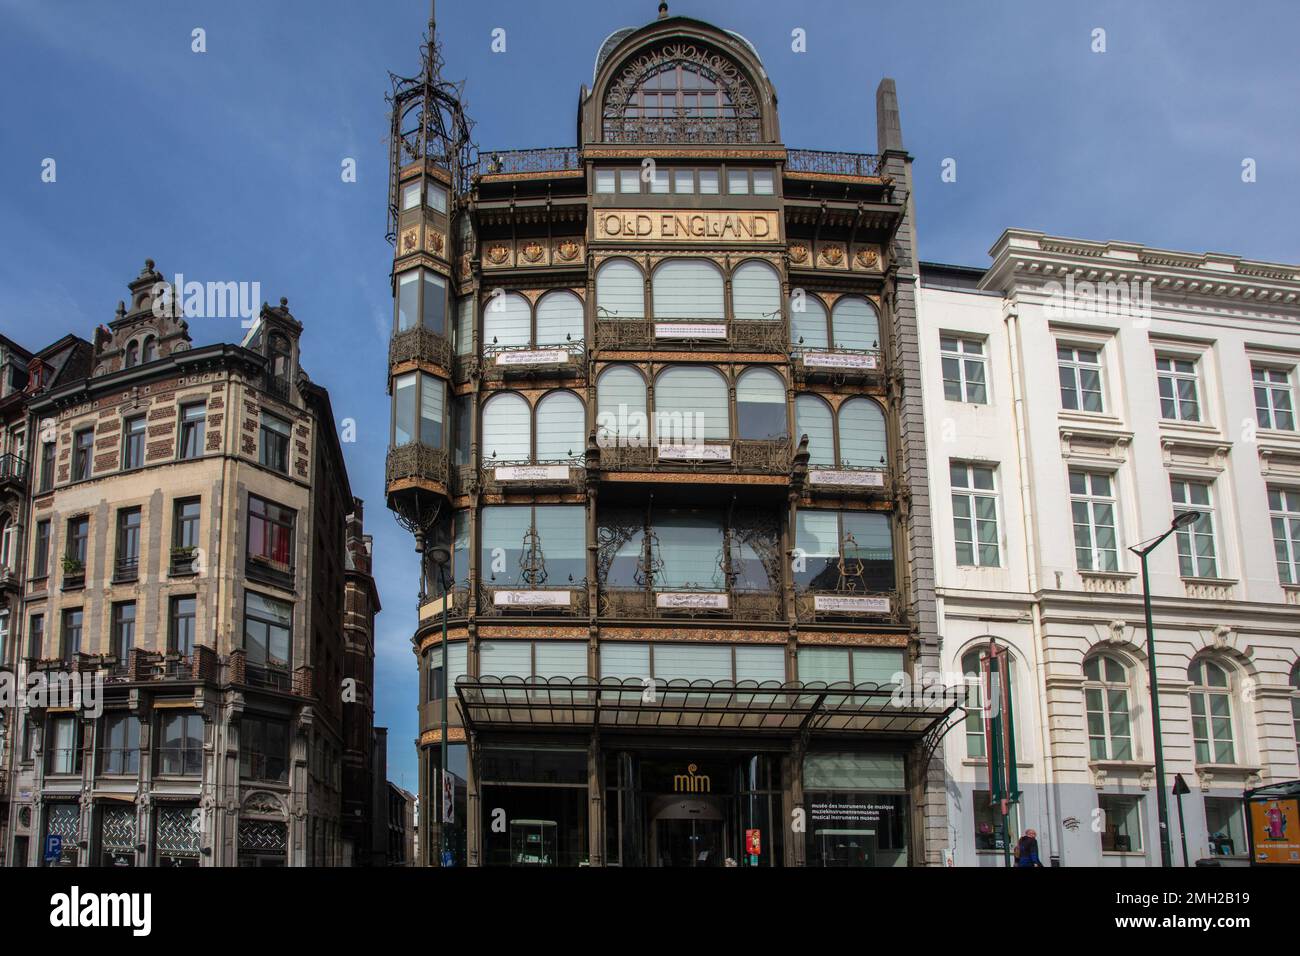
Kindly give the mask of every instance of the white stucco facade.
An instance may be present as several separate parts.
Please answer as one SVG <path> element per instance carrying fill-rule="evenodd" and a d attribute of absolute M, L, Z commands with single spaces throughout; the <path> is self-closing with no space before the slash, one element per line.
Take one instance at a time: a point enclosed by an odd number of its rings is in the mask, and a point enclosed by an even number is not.
<path fill-rule="evenodd" d="M 1235 808 L 1245 788 L 1298 778 L 1295 689 L 1300 623 L 1300 567 L 1287 539 L 1275 549 L 1274 526 L 1291 531 L 1289 513 L 1300 506 L 1300 439 L 1295 413 L 1300 368 L 1300 269 L 1225 256 L 1175 253 L 1124 243 L 1080 242 L 1011 229 L 996 242 L 988 272 L 922 266 L 919 321 L 943 670 L 961 672 L 963 658 L 992 637 L 1010 649 L 1020 784 L 1016 827 L 1037 829 L 1043 864 L 1145 866 L 1161 863 L 1139 558 L 1127 549 L 1169 530 L 1176 498 L 1209 518 L 1162 543 L 1149 557 L 1166 786 L 1180 773 L 1192 790 L 1183 800 L 1188 859 L 1217 855 L 1245 856 L 1245 822 Z M 948 776 L 950 837 L 955 865 L 1003 865 L 1002 853 L 981 812 L 988 778 L 978 739 L 957 727 L 942 742 Z M 1169 798 L 1172 862 L 1183 865 L 1177 807 Z M 1097 299 L 1098 281 L 1134 294 L 1126 306 Z M 959 526 L 968 529 L 973 546 L 959 554 Z"/>

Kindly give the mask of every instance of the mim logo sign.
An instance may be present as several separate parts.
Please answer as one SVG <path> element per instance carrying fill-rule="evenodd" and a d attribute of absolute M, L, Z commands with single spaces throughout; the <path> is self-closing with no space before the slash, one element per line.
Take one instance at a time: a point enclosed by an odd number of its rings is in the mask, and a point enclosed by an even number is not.
<path fill-rule="evenodd" d="M 147 936 L 151 933 L 151 893 L 82 893 L 75 884 L 68 893 L 58 893 L 51 897 L 50 925 L 57 928 L 130 928 L 136 937 Z"/>

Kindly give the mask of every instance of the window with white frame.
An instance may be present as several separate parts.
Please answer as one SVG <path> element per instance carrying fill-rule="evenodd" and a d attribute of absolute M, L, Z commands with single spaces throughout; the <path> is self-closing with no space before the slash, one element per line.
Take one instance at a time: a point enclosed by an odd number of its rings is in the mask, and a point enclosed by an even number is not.
<path fill-rule="evenodd" d="M 1079 571 L 1119 571 L 1118 556 L 1119 550 L 1113 477 L 1108 473 L 1071 470 L 1069 474 L 1072 519 L 1076 554 L 1076 565 Z"/>
<path fill-rule="evenodd" d="M 1122 662 L 1108 654 L 1097 654 L 1085 661 L 1083 667 L 1085 679 L 1084 692 L 1090 756 L 1094 760 L 1133 760 L 1132 737 L 1128 695 L 1128 671 Z"/>
<path fill-rule="evenodd" d="M 1228 671 L 1213 660 L 1197 659 L 1189 667 L 1188 678 L 1192 685 L 1190 694 L 1195 760 L 1197 764 L 1234 764 L 1235 758 L 1230 681 Z"/>
<path fill-rule="evenodd" d="M 950 461 L 950 477 L 957 565 L 963 566 L 998 567 L 1000 563 L 996 484 L 994 466 Z"/>
<path fill-rule="evenodd" d="M 1175 533 L 1179 561 L 1180 575 L 1184 577 L 1215 578 L 1218 573 L 1213 513 L 1209 483 L 1171 478 L 1171 491 L 1175 515 L 1193 511 L 1199 514 L 1198 520 L 1188 527 L 1180 527 Z"/>
<path fill-rule="evenodd" d="M 945 400 L 978 404 L 987 403 L 986 364 L 983 341 L 976 338 L 956 336 L 940 336 L 941 360 Z"/>
<path fill-rule="evenodd" d="M 983 659 L 987 654 L 987 644 L 968 650 L 961 658 L 961 668 L 968 685 L 965 731 L 967 756 L 971 758 L 986 758 L 985 717 L 983 671 Z M 1009 653 L 1002 658 L 1007 668 L 1006 678 L 1008 692 L 1015 694 L 1014 667 Z M 1013 721 L 1012 727 L 1013 741 L 1019 737 Z M 1016 709 L 1013 695 L 1012 710 Z"/>
<path fill-rule="evenodd" d="M 1201 418 L 1196 364 L 1195 360 L 1173 356 L 1157 355 L 1156 360 L 1158 391 L 1162 418 L 1170 421 L 1199 422 Z"/>
<path fill-rule="evenodd" d="M 1104 411 L 1100 354 L 1099 349 L 1058 344 L 1058 372 L 1063 409 L 1100 413 Z"/>
<path fill-rule="evenodd" d="M 1281 584 L 1300 584 L 1300 491 L 1269 487 L 1268 492 L 1270 514 L 1276 561 Z"/>
<path fill-rule="evenodd" d="M 1253 367 L 1252 374 L 1257 420 L 1259 428 L 1282 430 L 1295 430 L 1295 419 L 1289 371 L 1275 368 Z"/>
<path fill-rule="evenodd" d="M 1101 811 L 1101 845 L 1103 852 L 1141 852 L 1143 848 L 1142 831 L 1141 797 L 1134 795 L 1106 794 L 1098 794 L 1098 807 Z"/>

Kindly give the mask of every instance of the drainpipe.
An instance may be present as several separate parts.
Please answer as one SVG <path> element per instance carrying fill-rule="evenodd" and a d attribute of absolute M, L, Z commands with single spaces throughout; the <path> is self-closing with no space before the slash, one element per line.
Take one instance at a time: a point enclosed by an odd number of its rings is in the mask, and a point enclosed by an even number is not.
<path fill-rule="evenodd" d="M 1040 742 L 1044 772 L 1047 812 L 1052 838 L 1048 851 L 1049 861 L 1053 846 L 1058 856 L 1062 853 L 1063 835 L 1057 804 L 1057 783 L 1047 702 L 1045 644 L 1039 576 L 1036 559 L 1039 552 L 1033 493 L 1033 475 L 1030 463 L 1022 378 L 1020 374 L 1019 314 L 1015 305 L 1005 308 L 1009 366 L 1020 479 L 1021 503 L 1025 542 L 1025 555 L 1029 590 L 1034 596 L 1031 608 L 1031 627 L 1037 665 L 1035 669 L 1036 702 L 1039 713 Z"/>

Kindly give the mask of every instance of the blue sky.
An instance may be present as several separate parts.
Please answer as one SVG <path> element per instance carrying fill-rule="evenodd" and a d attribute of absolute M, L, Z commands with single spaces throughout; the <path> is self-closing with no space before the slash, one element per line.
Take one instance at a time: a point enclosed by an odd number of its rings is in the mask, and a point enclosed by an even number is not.
<path fill-rule="evenodd" d="M 112 3 L 0 0 L 0 331 L 33 348 L 107 321 L 147 256 L 168 276 L 258 282 L 267 301 L 286 296 L 305 329 L 302 359 L 312 378 L 330 389 L 337 417 L 357 420 L 357 442 L 344 446 L 355 493 L 367 500 L 384 609 L 377 624 L 378 723 L 389 726 L 389 778 L 414 791 L 417 674 L 409 643 L 417 588 L 410 540 L 383 507 L 383 466 L 389 412 L 385 389 L 391 250 L 385 240 L 387 70 L 415 73 L 428 0 L 206 0 L 120 0 Z M 755 44 L 778 91 L 784 141 L 790 146 L 870 152 L 875 148 L 874 90 L 881 75 L 897 79 L 905 144 L 913 154 L 921 258 L 983 266 L 994 239 L 1009 225 L 1095 240 L 1115 239 L 1284 262 L 1300 262 L 1300 110 L 1300 74 L 1293 40 L 1300 31 L 1300 5 L 1289 2 L 937 2 L 692 0 L 672 3 L 672 11 L 740 32 Z M 613 30 L 655 18 L 656 0 L 442 2 L 438 19 L 450 78 L 464 78 L 477 141 L 484 150 L 573 144 L 578 88 L 589 82 L 598 45 Z M 195 342 L 236 341 L 243 335 L 236 319 L 192 321 Z M 57 160 L 57 182 L 40 181 L 42 159 Z M 206 30 L 207 53 L 191 52 L 193 28 Z M 356 159 L 357 183 L 341 182 L 341 162 Z M 940 182 L 943 159 L 957 160 L 957 181 Z M 791 51 L 793 29 L 807 31 L 807 53 Z M 1256 160 L 1257 182 L 1240 180 L 1244 158 Z M 1106 53 L 1091 52 L 1095 28 L 1106 30 Z M 495 28 L 506 30 L 506 52 L 490 51 Z"/>

